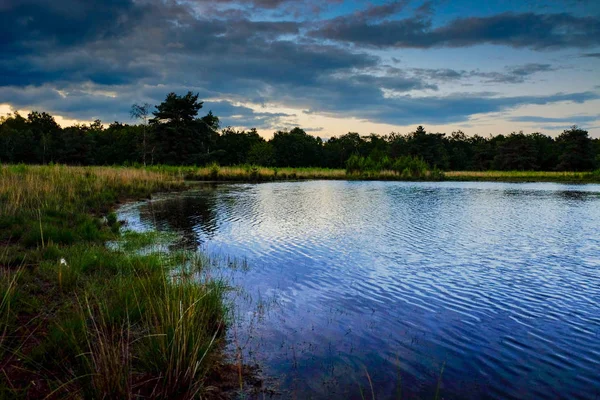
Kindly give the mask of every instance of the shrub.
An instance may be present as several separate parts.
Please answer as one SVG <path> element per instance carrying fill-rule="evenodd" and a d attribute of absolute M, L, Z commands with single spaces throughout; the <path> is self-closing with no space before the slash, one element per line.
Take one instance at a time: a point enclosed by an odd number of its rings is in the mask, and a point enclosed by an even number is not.
<path fill-rule="evenodd" d="M 216 180 L 218 179 L 219 171 L 220 173 L 220 168 L 218 164 L 216 163 L 211 163 L 209 167 L 210 171 L 210 175 L 211 179 Z"/>

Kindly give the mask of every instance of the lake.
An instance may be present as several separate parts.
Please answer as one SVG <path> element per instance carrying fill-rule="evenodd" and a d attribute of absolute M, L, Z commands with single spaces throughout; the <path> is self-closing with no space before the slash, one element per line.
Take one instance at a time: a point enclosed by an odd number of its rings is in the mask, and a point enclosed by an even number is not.
<path fill-rule="evenodd" d="M 220 271 L 239 288 L 234 294 L 236 321 L 229 329 L 229 352 L 241 351 L 245 362 L 259 365 L 281 398 L 372 398 L 371 384 L 376 398 L 435 398 L 439 386 L 439 398 L 600 399 L 600 185 L 571 185 L 547 183 L 312 181 L 253 184 L 206 184 L 188 192 L 159 196 L 151 201 L 125 205 L 118 213 L 134 230 L 155 229 L 180 233 L 188 246 L 197 247 L 217 257 L 234 257 L 248 267 Z"/>

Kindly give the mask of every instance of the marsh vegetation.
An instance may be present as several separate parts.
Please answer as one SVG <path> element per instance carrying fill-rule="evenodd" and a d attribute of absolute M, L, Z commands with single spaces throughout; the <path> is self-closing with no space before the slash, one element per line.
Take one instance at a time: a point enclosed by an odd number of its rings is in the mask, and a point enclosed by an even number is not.
<path fill-rule="evenodd" d="M 196 253 L 151 251 L 136 251 L 158 241 L 156 236 L 134 235 L 119 236 L 119 222 L 111 210 L 120 200 L 148 198 L 153 192 L 182 189 L 182 181 L 169 174 L 136 169 L 42 166 L 0 166 L 0 285 L 2 296 L 0 300 L 0 398 L 132 398 L 140 396 L 155 398 L 193 398 L 206 392 L 205 378 L 218 364 L 227 319 L 223 283 L 204 274 L 205 260 Z M 116 241 L 118 245 L 107 248 L 106 240 Z"/>

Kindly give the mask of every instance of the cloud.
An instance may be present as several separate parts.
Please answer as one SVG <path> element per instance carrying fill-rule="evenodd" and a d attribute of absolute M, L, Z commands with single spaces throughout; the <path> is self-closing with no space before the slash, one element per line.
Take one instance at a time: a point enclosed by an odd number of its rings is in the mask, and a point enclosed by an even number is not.
<path fill-rule="evenodd" d="M 426 78 L 430 80 L 447 82 L 475 78 L 479 78 L 486 83 L 508 83 L 512 84 L 524 82 L 536 73 L 554 71 L 558 69 L 548 64 L 530 63 L 525 64 L 505 67 L 503 71 L 457 70 L 445 68 L 438 69 L 416 68 L 411 69 L 412 73 L 417 77 Z"/>
<path fill-rule="evenodd" d="M 350 18 L 352 18 L 365 21 L 370 20 L 376 20 L 389 17 L 401 11 L 405 8 L 408 3 L 408 0 L 403 0 L 399 1 L 393 1 L 386 3 L 377 5 L 375 4 L 370 4 L 366 9 L 353 13 Z M 340 20 L 345 20 L 347 17 L 341 17 Z"/>
<path fill-rule="evenodd" d="M 561 124 L 559 125 L 544 125 L 540 126 L 540 129 L 548 131 L 561 131 L 571 129 L 573 126 L 573 124 Z M 598 128 L 597 124 L 596 126 L 591 126 L 583 127 L 583 129 L 591 129 Z"/>
<path fill-rule="evenodd" d="M 585 53 L 581 55 L 581 57 L 594 58 L 600 58 L 600 52 L 596 52 L 598 53 Z"/>
<path fill-rule="evenodd" d="M 557 70 L 549 64 L 530 63 L 522 65 L 509 67 L 505 68 L 505 72 L 487 72 L 471 71 L 470 76 L 483 78 L 485 82 L 502 83 L 522 83 L 530 76 L 540 72 L 547 72 Z"/>
<path fill-rule="evenodd" d="M 542 123 L 570 123 L 570 125 L 578 125 L 590 122 L 600 121 L 600 115 L 591 116 L 585 115 L 571 115 L 573 116 L 561 117 L 553 117 L 531 116 L 518 116 L 509 118 L 512 121 L 519 122 Z"/>
<path fill-rule="evenodd" d="M 513 109 L 523 105 L 541 105 L 565 102 L 583 103 L 590 100 L 599 99 L 600 95 L 592 92 L 566 93 L 558 93 L 546 96 L 521 96 L 499 97 L 491 93 L 471 93 L 455 94 L 447 96 L 424 96 L 420 97 L 405 95 L 388 98 L 382 96 L 378 98 L 369 93 L 369 102 L 363 100 L 358 93 L 352 101 L 344 101 L 344 97 L 356 92 L 349 86 L 345 91 L 339 90 L 339 98 L 328 96 L 321 97 L 314 93 L 309 99 L 295 98 L 298 105 L 309 103 L 314 107 L 305 107 L 308 113 L 329 113 L 334 115 L 350 117 L 396 125 L 406 125 L 424 123 L 435 124 L 454 123 L 468 120 L 472 115 L 479 114 L 493 113 Z"/>
<path fill-rule="evenodd" d="M 235 105 L 228 101 L 208 101 L 204 103 L 204 109 L 213 111 L 213 114 L 218 116 L 224 126 L 231 126 L 248 127 L 260 129 L 276 129 L 287 124 L 293 124 L 297 127 L 297 122 L 295 122 L 295 114 L 267 112 L 256 111 L 248 107 Z"/>
<path fill-rule="evenodd" d="M 360 18 L 344 18 L 325 21 L 321 27 L 310 32 L 311 36 L 352 43 L 361 46 L 408 48 L 455 47 L 465 47 L 483 44 L 503 45 L 518 48 L 544 49 L 571 48 L 586 48 L 600 45 L 600 19 L 596 16 L 578 17 L 567 13 L 549 14 L 523 13 L 505 13 L 491 16 L 456 18 L 445 25 L 434 27 L 431 20 L 418 17 L 372 23 Z"/>
<path fill-rule="evenodd" d="M 433 15 L 434 11 L 434 6 L 433 1 L 429 0 L 428 0 L 424 2 L 421 5 L 415 9 L 415 12 L 416 16 L 421 17 L 425 17 Z"/>
<path fill-rule="evenodd" d="M 293 15 L 273 16 L 292 7 L 307 7 L 316 2 L 284 0 L 257 0 L 242 3 L 234 0 L 206 1 L 118 0 L 81 2 L 77 0 L 5 0 L 1 2 L 0 25 L 0 103 L 8 103 L 19 109 L 33 108 L 75 119 L 129 120 L 128 111 L 132 103 L 146 102 L 157 105 L 169 92 L 184 93 L 190 89 L 206 99 L 205 106 L 221 118 L 223 124 L 268 129 L 296 124 L 296 116 L 259 110 L 253 105 L 272 104 L 343 118 L 351 117 L 390 124 L 437 123 L 467 121 L 473 114 L 501 111 L 527 104 L 544 104 L 565 101 L 585 101 L 599 96 L 586 92 L 540 96 L 501 96 L 496 93 L 459 93 L 443 96 L 437 94 L 445 82 L 521 83 L 539 74 L 557 69 L 552 64 L 534 63 L 511 66 L 496 71 L 388 67 L 383 53 L 346 45 L 348 41 L 359 45 L 422 47 L 457 46 L 495 42 L 520 47 L 547 48 L 546 41 L 559 37 L 559 45 L 581 47 L 599 39 L 593 33 L 595 17 L 573 17 L 567 14 L 508 14 L 460 19 L 435 27 L 429 19 L 433 10 L 430 2 L 422 3 L 415 18 L 393 20 L 409 6 L 403 0 L 381 3 L 322 22 L 309 22 L 293 19 Z M 538 19 L 532 27 L 510 26 Z M 317 3 L 326 7 L 338 1 L 329 0 Z M 557 24 L 553 28 L 544 30 L 550 22 Z M 314 40 L 325 36 L 335 41 Z M 252 104 L 252 108 L 235 104 Z M 201 12 L 211 6 L 213 11 Z"/>
<path fill-rule="evenodd" d="M 76 0 L 46 1 L 24 0 L 5 0 L 4 9 L 0 14 L 0 49 L 5 55 L 17 54 L 26 51 L 33 52 L 50 45 L 71 46 L 96 40 L 115 38 L 127 31 L 133 26 L 132 21 L 139 19 L 148 11 L 147 7 L 136 6 L 132 0 L 113 0 L 108 3 L 98 0 L 92 0 L 83 2 Z"/>
<path fill-rule="evenodd" d="M 0 87 L 0 99 L 10 98 L 12 106 L 17 109 L 26 109 L 43 110 L 69 118 L 85 120 L 101 119 L 105 122 L 115 121 L 128 122 L 130 119 L 128 111 L 134 102 L 138 102 L 137 97 L 133 96 L 123 95 L 115 97 L 103 92 L 85 91 L 61 92 L 49 87 L 32 87 L 22 88 Z M 256 111 L 248 107 L 236 105 L 226 100 L 207 100 L 198 114 L 203 115 L 211 111 L 219 117 L 223 126 L 239 126 L 254 127 L 260 129 L 275 129 L 284 124 L 292 124 L 296 127 L 295 114 L 266 112 Z M 160 96 L 164 99 L 166 92 L 160 91 Z M 178 93 L 184 93 L 180 89 Z M 159 102 L 151 102 L 155 104 Z"/>

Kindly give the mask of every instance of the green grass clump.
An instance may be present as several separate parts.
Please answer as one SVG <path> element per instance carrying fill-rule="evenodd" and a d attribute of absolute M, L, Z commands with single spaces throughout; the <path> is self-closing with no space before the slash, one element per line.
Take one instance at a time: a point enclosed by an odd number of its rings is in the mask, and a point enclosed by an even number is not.
<path fill-rule="evenodd" d="M 56 284 L 63 291 L 76 294 L 74 304 L 61 309 L 50 330 L 47 340 L 35 350 L 31 362 L 41 370 L 53 367 L 59 359 L 65 383 L 59 391 L 80 392 L 85 398 L 127 398 L 144 395 L 154 398 L 193 398 L 203 390 L 204 379 L 216 359 L 225 328 L 223 298 L 225 287 L 222 283 L 210 280 L 195 279 L 193 274 L 172 276 L 173 258 L 165 254 L 155 253 L 143 255 L 114 251 L 98 246 L 84 252 L 83 248 L 73 249 L 63 255 L 69 267 L 72 284 L 67 287 L 63 272 L 63 284 Z M 194 262 L 195 257 L 188 254 L 187 268 L 201 274 L 201 266 Z M 118 271 L 105 267 L 109 265 L 122 265 Z M 58 280 L 60 272 L 56 269 L 53 276 Z"/>
<path fill-rule="evenodd" d="M 392 160 L 386 156 L 376 161 L 370 157 L 364 157 L 357 155 L 353 155 L 347 160 L 346 167 L 346 173 L 349 179 L 400 180 L 444 180 L 444 173 L 437 168 L 431 168 L 422 158 L 409 156 L 402 156 Z"/>

